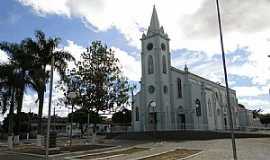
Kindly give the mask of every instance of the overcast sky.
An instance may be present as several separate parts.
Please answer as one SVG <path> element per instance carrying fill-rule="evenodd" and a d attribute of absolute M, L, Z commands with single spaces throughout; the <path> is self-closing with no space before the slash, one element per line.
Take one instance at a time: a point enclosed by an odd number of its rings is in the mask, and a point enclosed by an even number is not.
<path fill-rule="evenodd" d="M 149 25 L 152 10 L 154 3 L 156 6 L 160 23 L 168 34 L 171 40 L 172 65 L 180 69 L 187 63 L 190 71 L 208 79 L 218 82 L 224 82 L 219 41 L 215 1 L 213 0 L 191 0 L 187 1 L 171 0 L 2 0 L 0 7 L 0 41 L 18 42 L 27 37 L 33 36 L 34 31 L 38 29 L 43 31 L 49 36 L 58 36 L 62 38 L 62 42 L 60 47 L 70 51 L 77 59 L 87 45 L 94 40 L 101 40 L 113 48 L 122 65 L 125 74 L 131 81 L 139 81 L 141 76 L 140 63 L 140 37 L 146 30 Z M 224 40 L 227 62 L 229 77 L 229 83 L 230 87 L 236 90 L 239 102 L 243 104 L 250 109 L 262 108 L 266 112 L 270 112 L 270 99 L 269 95 L 270 79 L 270 58 L 266 58 L 270 51 L 270 0 L 226 0 L 221 1 L 221 12 L 223 20 Z M 24 101 L 27 111 L 31 105 L 33 111 L 37 111 L 37 104 L 34 103 L 37 97 L 35 92 L 27 91 Z M 0 50 L 0 61 L 7 61 L 5 53 Z M 61 94 L 54 92 L 54 98 L 61 97 Z M 46 114 L 47 110 L 47 101 L 45 101 L 44 113 Z"/>

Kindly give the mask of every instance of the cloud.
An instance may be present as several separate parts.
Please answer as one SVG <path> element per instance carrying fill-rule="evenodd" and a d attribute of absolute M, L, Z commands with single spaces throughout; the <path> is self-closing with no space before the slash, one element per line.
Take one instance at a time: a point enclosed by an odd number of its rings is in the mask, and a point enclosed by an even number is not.
<path fill-rule="evenodd" d="M 262 31 L 270 27 L 270 22 L 265 20 L 270 18 L 270 13 L 269 9 L 270 1 L 266 0 L 254 1 L 256 0 L 248 0 L 244 1 L 238 0 L 228 0 L 224 1 L 220 1 L 222 19 L 223 21 L 223 28 L 226 33 L 233 32 L 238 32 L 246 34 L 254 33 Z M 218 32 L 217 23 L 216 5 L 214 1 L 209 0 L 205 0 L 195 14 L 192 14 L 185 17 L 181 22 L 186 31 L 185 34 L 188 36 L 209 38 L 207 37 L 211 36 L 217 36 Z"/>
<path fill-rule="evenodd" d="M 252 97 L 248 98 L 243 98 L 239 99 L 238 103 L 239 101 L 239 103 L 244 105 L 248 107 L 248 109 L 262 109 L 263 111 L 263 113 L 270 113 L 270 104 L 269 100 L 265 99 L 258 99 L 255 97 Z"/>
<path fill-rule="evenodd" d="M 84 47 L 77 44 L 73 41 L 71 40 L 67 40 L 67 46 L 64 47 L 64 51 L 65 50 L 71 53 L 73 57 L 77 60 L 80 60 L 80 56 L 84 51 L 85 53 L 86 49 Z"/>
<path fill-rule="evenodd" d="M 129 45 L 134 46 L 140 49 L 140 39 L 142 32 L 146 30 L 149 24 L 153 5 L 155 3 L 157 9 L 160 22 L 164 27 L 170 38 L 173 59 L 172 64 L 178 67 L 182 67 L 185 63 L 189 65 L 191 71 L 201 76 L 209 78 L 214 81 L 223 81 L 223 75 L 222 62 L 220 56 L 220 43 L 219 39 L 215 1 L 209 0 L 197 0 L 183 1 L 173 0 L 169 2 L 160 0 L 138 0 L 134 1 L 128 0 L 119 0 L 115 1 L 107 0 L 60 0 L 56 1 L 52 0 L 18 0 L 21 4 L 31 7 L 34 12 L 41 16 L 52 15 L 60 15 L 71 18 L 75 17 L 81 19 L 88 28 L 97 32 L 104 31 L 115 28 L 124 35 Z M 242 1 L 238 0 L 221 1 L 222 20 L 224 35 L 224 40 L 227 62 L 229 76 L 239 76 L 246 77 L 251 80 L 250 83 L 251 87 L 247 93 L 243 93 L 246 88 L 236 88 L 240 95 L 253 95 L 261 90 L 261 88 L 269 88 L 270 82 L 270 59 L 266 58 L 270 50 L 270 43 L 269 39 L 270 31 L 270 22 L 266 20 L 270 18 L 269 1 L 265 0 L 256 1 L 252 0 Z M 140 69 L 135 70 L 132 66 L 140 67 L 139 61 L 124 51 L 116 49 L 116 53 L 123 64 L 124 72 L 129 78 L 139 80 L 140 74 Z M 234 86 L 239 87 L 241 80 L 233 80 Z M 181 56 L 183 48 L 190 51 Z M 243 54 L 237 53 L 239 48 L 244 49 Z M 72 49 L 75 44 L 70 43 Z M 131 66 L 126 62 L 130 62 Z"/>
<path fill-rule="evenodd" d="M 77 61 L 79 61 L 81 59 L 80 55 L 84 52 L 86 51 L 86 47 L 85 49 L 84 47 L 77 44 L 73 41 L 69 40 L 67 40 L 67 46 L 64 46 L 64 50 L 70 53 L 76 60 Z M 75 68 L 75 63 L 73 62 L 68 62 L 68 66 L 70 69 Z"/>
<path fill-rule="evenodd" d="M 166 1 L 162 1 L 148 0 L 150 1 L 140 0 L 135 1 L 129 0 L 116 0 L 118 1 L 104 0 L 60 0 L 56 2 L 53 0 L 49 0 L 45 1 L 41 0 L 19 0 L 17 1 L 26 6 L 30 6 L 37 14 L 42 16 L 47 15 L 62 15 L 68 17 L 80 17 L 87 26 L 91 25 L 90 30 L 94 28 L 97 32 L 100 31 L 105 31 L 109 29 L 114 27 L 119 30 L 123 34 L 130 44 L 139 48 L 140 44 L 139 38 L 141 37 L 143 30 L 149 26 L 150 20 L 153 4 L 156 4 L 159 13 L 160 21 L 164 24 L 166 29 L 172 33 L 176 33 L 174 37 L 178 37 L 180 33 L 179 30 L 178 23 L 183 14 L 193 13 L 200 5 L 202 0 L 191 0 L 187 3 L 183 1 L 171 1 L 174 3 L 167 3 Z M 171 9 L 169 13 L 167 8 Z M 177 42 L 173 42 L 174 44 L 179 43 Z"/>
<path fill-rule="evenodd" d="M 53 14 L 60 15 L 64 15 L 69 17 L 70 15 L 70 11 L 66 4 L 67 2 L 67 0 L 56 0 L 58 1 L 52 0 L 45 0 L 47 1 L 41 0 L 16 0 L 26 6 L 31 6 L 34 10 L 37 13 L 41 16 L 45 16 L 47 14 Z"/>
<path fill-rule="evenodd" d="M 138 81 L 140 81 L 141 75 L 141 65 L 140 61 L 135 59 L 134 57 L 130 55 L 126 52 L 118 48 L 112 47 L 112 51 L 113 50 L 115 51 L 115 55 L 119 60 L 121 67 L 122 65 L 122 70 L 125 76 L 128 77 L 129 80 Z"/>
<path fill-rule="evenodd" d="M 7 63 L 9 60 L 7 55 L 4 51 L 0 49 L 0 64 L 3 63 Z"/>
<path fill-rule="evenodd" d="M 255 96 L 253 97 L 258 96 L 268 94 L 268 90 L 267 89 L 256 86 L 242 86 L 240 87 L 234 87 L 233 90 L 234 88 L 237 92 L 237 96 L 243 97 L 246 96 Z"/>
<path fill-rule="evenodd" d="M 114 52 L 116 57 L 119 59 L 121 67 L 122 70 L 124 75 L 130 80 L 137 81 L 139 81 L 141 76 L 141 65 L 139 60 L 137 59 L 141 57 L 136 58 L 130 55 L 134 53 L 130 53 L 130 54 L 125 51 L 113 46 L 111 48 Z M 75 60 L 80 60 L 80 57 L 81 53 L 85 52 L 86 50 L 84 47 L 77 44 L 73 41 L 69 40 L 67 42 L 67 46 L 64 47 L 64 51 L 65 50 L 69 52 L 77 59 Z M 75 67 L 74 64 L 69 64 L 69 66 L 70 68 Z"/>

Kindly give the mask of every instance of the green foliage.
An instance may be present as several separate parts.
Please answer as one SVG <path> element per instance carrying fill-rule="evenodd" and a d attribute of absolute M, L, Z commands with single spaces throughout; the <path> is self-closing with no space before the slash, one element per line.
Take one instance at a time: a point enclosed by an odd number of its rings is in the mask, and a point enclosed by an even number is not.
<path fill-rule="evenodd" d="M 12 131 L 13 120 L 12 115 L 16 106 L 17 113 L 20 113 L 22 109 L 23 99 L 24 92 L 26 87 L 29 83 L 29 72 L 31 68 L 33 57 L 30 53 L 28 53 L 26 47 L 25 49 L 23 41 L 19 44 L 15 43 L 4 42 L 0 42 L 0 49 L 4 50 L 7 54 L 9 58 L 9 62 L 5 64 L 0 64 L 0 74 L 1 72 L 0 79 L 0 109 L 4 114 L 9 108 L 10 120 L 9 118 L 10 124 L 10 135 Z M 18 125 L 17 130 L 19 130 L 20 126 L 20 118 L 17 118 L 16 123 Z"/>
<path fill-rule="evenodd" d="M 19 118 L 21 122 L 20 124 L 16 123 L 13 125 L 13 129 L 16 130 L 21 133 L 25 133 L 30 130 L 30 123 L 29 125 L 30 121 L 29 122 L 30 118 L 32 120 L 38 116 L 32 113 L 27 113 L 21 112 L 19 117 L 18 114 L 14 114 L 13 117 L 16 122 Z M 4 132 L 7 132 L 8 131 L 9 121 L 10 116 L 8 113 L 8 116 L 4 118 L 3 123 L 3 128 Z M 20 126 L 20 127 L 18 126 L 19 124 Z"/>
<path fill-rule="evenodd" d="M 252 110 L 253 118 L 260 118 L 262 110 L 263 109 L 254 109 L 256 110 Z"/>
<path fill-rule="evenodd" d="M 38 133 L 41 133 L 41 122 L 43 107 L 44 95 L 49 76 L 48 75 L 48 71 L 46 71 L 46 67 L 51 65 L 51 60 L 53 55 L 54 59 L 54 68 L 59 72 L 62 79 L 63 79 L 67 65 L 67 61 L 71 61 L 75 60 L 73 56 L 69 53 L 65 51 L 61 50 L 56 50 L 61 40 L 59 37 L 54 38 L 49 37 L 48 39 L 42 31 L 36 31 L 35 34 L 35 40 L 28 38 L 23 41 L 24 43 L 25 48 L 26 46 L 28 52 L 32 53 L 32 54 L 35 58 L 32 64 L 34 66 L 29 73 L 31 78 L 31 85 L 33 89 L 35 89 L 38 94 L 39 106 L 39 119 L 40 117 Z"/>
<path fill-rule="evenodd" d="M 131 111 L 127 109 L 123 109 L 122 111 L 117 112 L 113 114 L 112 118 L 112 122 L 118 124 L 126 125 L 130 125 L 131 121 L 131 117 L 132 113 Z"/>
<path fill-rule="evenodd" d="M 88 111 L 85 109 L 79 109 L 74 112 L 69 114 L 68 115 L 69 122 L 71 121 L 71 117 L 73 114 L 73 122 L 77 123 L 78 125 L 79 123 L 79 127 L 81 131 L 82 136 L 83 135 L 87 129 L 88 126 L 86 125 L 88 122 Z M 98 113 L 93 111 L 89 111 L 89 123 L 96 124 L 101 122 L 102 120 L 102 119 Z"/>
<path fill-rule="evenodd" d="M 267 125 L 270 123 L 270 114 L 261 114 L 260 116 L 260 120 L 262 124 Z"/>
<path fill-rule="evenodd" d="M 93 110 L 97 112 L 101 111 L 105 111 L 110 109 L 115 106 L 120 107 L 128 102 L 128 84 L 126 79 L 121 75 L 121 71 L 119 67 L 119 60 L 115 56 L 113 50 L 104 45 L 99 41 L 94 41 L 90 47 L 88 47 L 86 52 L 82 53 L 81 58 L 83 60 L 77 63 L 76 73 L 80 78 L 82 82 L 82 87 L 83 89 L 81 94 L 82 96 L 82 107 L 88 110 Z"/>
<path fill-rule="evenodd" d="M 30 70 L 31 66 L 31 60 L 33 59 L 30 54 L 26 52 L 25 48 L 23 47 L 23 43 L 17 44 L 18 43 L 1 42 L 0 45 L 0 49 L 4 50 L 7 54 L 9 57 L 9 62 L 5 64 L 0 64 L 0 73 L 1 71 L 0 80 L 0 91 L 1 89 L 0 98 L 2 103 L 1 108 L 4 113 L 7 109 L 7 105 L 12 103 L 7 103 L 10 98 L 11 94 L 7 94 L 12 87 L 13 88 L 16 95 L 15 100 L 17 104 L 17 112 L 21 112 L 24 91 L 29 79 L 28 76 L 28 71 Z"/>
<path fill-rule="evenodd" d="M 88 111 L 84 109 L 79 109 L 74 112 L 73 113 L 73 122 L 82 124 L 86 124 L 88 121 Z M 99 123 L 103 120 L 102 119 L 99 114 L 93 111 L 89 111 L 89 123 Z M 70 113 L 69 112 L 68 117 L 70 123 L 72 113 Z"/>

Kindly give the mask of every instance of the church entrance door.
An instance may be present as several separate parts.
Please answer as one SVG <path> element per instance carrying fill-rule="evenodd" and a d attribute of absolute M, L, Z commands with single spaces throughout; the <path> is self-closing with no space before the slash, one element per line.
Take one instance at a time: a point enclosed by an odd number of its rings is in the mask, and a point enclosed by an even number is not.
<path fill-rule="evenodd" d="M 227 120 L 225 116 L 224 121 L 225 130 L 227 130 Z"/>
<path fill-rule="evenodd" d="M 149 128 L 152 132 L 153 131 L 157 129 L 157 113 L 155 112 L 151 112 L 153 113 L 149 113 Z"/>
<path fill-rule="evenodd" d="M 186 121 L 185 119 L 185 115 L 183 114 L 178 114 L 177 119 L 177 121 L 178 129 L 182 129 L 181 130 L 186 128 L 185 124 L 186 126 L 185 122 L 186 124 L 185 120 Z"/>

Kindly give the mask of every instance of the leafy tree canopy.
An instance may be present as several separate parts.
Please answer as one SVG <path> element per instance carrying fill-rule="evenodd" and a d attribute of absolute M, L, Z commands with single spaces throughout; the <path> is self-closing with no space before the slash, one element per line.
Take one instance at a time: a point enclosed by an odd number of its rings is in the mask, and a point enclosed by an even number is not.
<path fill-rule="evenodd" d="M 88 126 L 86 125 L 88 122 L 88 111 L 85 109 L 79 109 L 72 113 L 68 114 L 69 123 L 71 121 L 71 117 L 73 114 L 73 122 L 77 123 L 78 125 L 79 123 L 79 127 L 81 131 L 81 133 L 83 136 L 85 132 L 88 128 Z M 98 113 L 93 111 L 89 111 L 89 123 L 96 124 L 101 122 L 102 120 L 102 119 Z"/>
<path fill-rule="evenodd" d="M 126 109 L 122 109 L 124 110 L 117 112 L 113 114 L 112 118 L 112 122 L 118 124 L 126 125 L 130 125 L 131 121 L 131 114 L 132 114 L 131 110 Z"/>
<path fill-rule="evenodd" d="M 75 104 L 86 110 L 91 111 L 95 111 L 97 114 L 100 111 L 107 111 L 113 108 L 120 108 L 127 104 L 129 96 L 128 95 L 129 88 L 127 79 L 122 75 L 119 65 L 119 60 L 115 56 L 113 50 L 104 45 L 99 41 L 95 41 L 87 48 L 85 52 L 81 54 L 81 61 L 76 63 L 76 67 L 71 70 L 67 70 L 64 82 L 58 86 L 65 94 L 66 100 L 65 102 L 69 104 Z M 72 99 L 68 96 L 70 92 L 75 92 L 76 96 L 72 98 Z"/>

